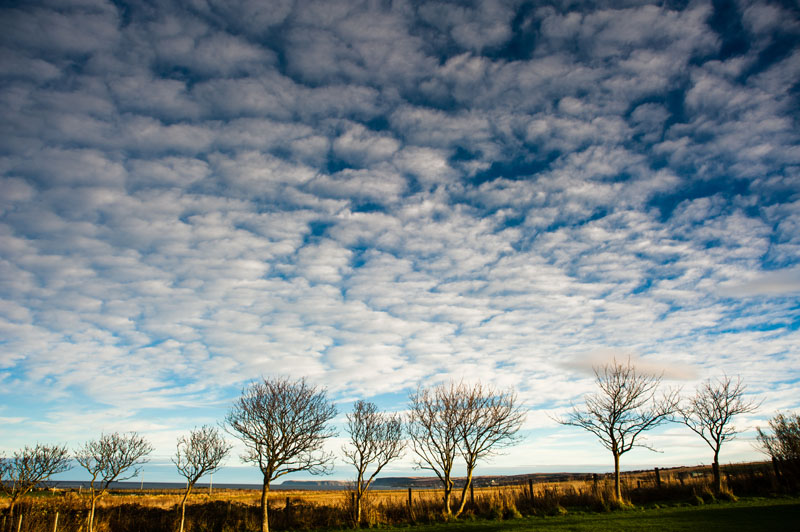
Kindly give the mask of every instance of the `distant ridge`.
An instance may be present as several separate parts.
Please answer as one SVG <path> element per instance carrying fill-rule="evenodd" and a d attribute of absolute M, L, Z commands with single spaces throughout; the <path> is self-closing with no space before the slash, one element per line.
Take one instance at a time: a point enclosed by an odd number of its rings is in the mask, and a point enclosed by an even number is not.
<path fill-rule="evenodd" d="M 593 479 L 593 473 L 579 473 L 558 472 L 554 473 L 534 473 L 511 475 L 477 476 L 472 479 L 476 487 L 522 485 L 532 481 L 536 483 L 547 482 L 557 482 Z M 437 489 L 442 485 L 437 477 L 380 477 L 373 482 L 372 489 Z M 350 489 L 353 483 L 349 480 L 289 480 L 271 486 L 273 490 L 284 490 L 333 491 Z M 113 482 L 110 487 L 113 490 L 181 490 L 185 488 L 185 482 Z M 68 489 L 88 489 L 89 481 L 48 481 L 42 485 L 48 488 Z M 213 489 L 232 489 L 261 490 L 261 484 L 241 483 L 213 483 Z M 685 474 L 711 469 L 708 465 L 661 467 L 662 472 L 671 471 Z M 767 462 L 747 462 L 738 464 L 725 464 L 722 468 L 736 465 L 757 465 L 766 464 L 771 467 Z M 456 488 L 463 487 L 465 481 L 464 477 L 452 478 Z M 624 470 L 622 475 L 639 473 L 650 470 Z M 208 489 L 208 483 L 197 483 L 196 490 Z M 613 473 L 601 473 L 597 475 L 601 478 L 614 475 Z"/>
<path fill-rule="evenodd" d="M 511 485 L 516 485 L 526 483 L 530 480 L 537 482 L 556 482 L 591 478 L 591 474 L 579 473 L 532 473 L 527 474 L 508 476 L 479 476 L 473 478 L 473 482 L 476 487 Z M 405 488 L 428 489 L 434 489 L 439 488 L 441 483 L 437 477 L 382 477 L 375 480 L 372 485 L 371 489 L 401 489 Z M 313 480 L 287 480 L 280 484 L 274 485 L 272 489 L 285 490 L 346 490 L 352 486 L 353 481 L 321 480 L 317 481 Z M 453 479 L 455 488 L 462 487 L 466 481 L 466 477 L 455 477 Z"/>
<path fill-rule="evenodd" d="M 523 485 L 531 481 L 535 483 L 590 480 L 594 477 L 593 473 L 557 472 L 553 473 L 532 473 L 512 475 L 477 476 L 472 479 L 475 487 Z M 437 477 L 382 477 L 376 479 L 372 485 L 372 489 L 403 489 L 407 488 L 422 489 L 440 489 L 441 483 Z M 280 484 L 274 485 L 272 489 L 283 490 L 346 490 L 352 486 L 352 481 L 330 480 L 307 480 L 299 481 L 287 480 Z M 686 473 L 711 468 L 705 464 L 694 466 L 682 466 L 664 467 L 658 468 L 664 471 L 674 471 Z M 453 479 L 455 489 L 464 486 L 466 477 L 457 477 Z M 645 470 L 624 470 L 622 475 L 641 473 L 653 469 Z M 608 472 L 597 474 L 599 478 L 612 477 L 613 473 Z M 761 462 L 748 462 L 740 465 L 760 463 Z"/>

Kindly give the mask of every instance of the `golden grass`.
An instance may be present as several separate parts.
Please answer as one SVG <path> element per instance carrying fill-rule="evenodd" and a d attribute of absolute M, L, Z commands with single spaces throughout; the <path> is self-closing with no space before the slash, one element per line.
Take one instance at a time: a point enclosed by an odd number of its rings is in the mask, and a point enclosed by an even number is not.
<path fill-rule="evenodd" d="M 154 508 L 169 509 L 180 503 L 184 490 L 162 490 L 114 490 L 99 499 L 98 507 L 106 508 L 120 505 L 133 504 Z M 287 498 L 291 505 L 301 504 L 330 506 L 348 504 L 351 492 L 344 490 L 272 490 L 269 494 L 270 508 L 284 508 Z M 194 489 L 187 501 L 188 505 L 203 504 L 214 501 L 221 501 L 256 506 L 260 504 L 261 490 L 215 488 L 209 496 L 207 488 Z M 591 492 L 594 488 L 593 480 L 572 480 L 559 482 L 537 482 L 533 484 L 535 497 L 554 491 L 561 492 Z M 89 506 L 89 491 L 82 491 L 56 489 L 47 491 L 50 495 L 42 493 L 30 500 L 42 500 L 60 498 L 66 505 L 74 507 Z M 371 504 L 406 505 L 408 498 L 408 489 L 370 490 L 369 496 Z M 474 488 L 475 499 L 497 498 L 501 494 L 524 494 L 529 488 L 527 484 L 500 486 Z M 623 486 L 627 489 L 655 485 L 655 475 L 650 471 L 623 475 Z M 413 503 L 434 503 L 442 500 L 444 492 L 440 489 L 427 489 L 413 488 L 412 493 Z M 662 485 L 680 483 L 675 472 L 661 474 Z M 613 485 L 613 477 L 601 474 L 597 484 L 605 487 Z M 684 479 L 684 484 L 691 485 L 707 482 L 707 478 L 703 476 Z M 9 498 L 0 493 L 0 504 L 7 508 Z M 454 500 L 460 499 L 461 489 L 457 488 L 452 491 Z"/>
<path fill-rule="evenodd" d="M 528 484 L 474 488 L 474 503 L 468 505 L 467 515 L 502 519 L 525 515 L 555 515 L 566 512 L 566 508 L 579 508 L 603 511 L 613 508 L 613 475 L 598 475 L 596 482 L 591 475 L 559 482 L 533 482 L 533 494 Z M 348 527 L 352 524 L 351 493 L 347 491 L 272 490 L 269 495 L 272 522 L 276 530 Z M 149 531 L 171 530 L 184 491 L 179 490 L 114 490 L 98 502 L 100 531 L 135 531 L 141 522 L 147 522 Z M 210 495 L 207 488 L 199 488 L 188 499 L 188 532 L 250 530 L 257 525 L 260 490 L 236 490 L 215 488 Z M 661 487 L 657 488 L 654 470 L 623 474 L 623 497 L 638 504 L 659 504 L 665 500 L 684 501 L 714 498 L 710 491 L 710 468 L 678 468 L 661 471 Z M 413 506 L 408 509 L 408 489 L 371 490 L 365 501 L 365 522 L 371 526 L 442 521 L 442 489 L 414 489 L 412 493 Z M 28 520 L 21 530 L 31 532 L 52 521 L 55 511 L 61 512 L 60 532 L 80 532 L 89 504 L 89 492 L 57 489 L 37 492 L 26 497 L 20 508 Z M 739 493 L 762 494 L 774 491 L 769 469 L 762 464 L 754 467 L 743 465 L 729 467 L 732 491 Z M 453 508 L 460 502 L 461 489 L 454 489 L 452 497 Z M 8 498 L 0 495 L 0 509 L 8 506 Z"/>

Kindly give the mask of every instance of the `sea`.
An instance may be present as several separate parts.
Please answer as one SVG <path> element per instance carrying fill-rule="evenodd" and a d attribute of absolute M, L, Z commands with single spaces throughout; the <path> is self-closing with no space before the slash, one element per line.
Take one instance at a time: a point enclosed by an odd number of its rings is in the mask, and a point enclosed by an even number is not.
<path fill-rule="evenodd" d="M 186 488 L 186 482 L 142 482 L 124 481 L 122 482 L 113 482 L 109 485 L 109 489 L 114 490 L 129 490 L 133 491 L 142 490 L 181 490 Z M 57 481 L 47 481 L 45 484 L 47 488 L 66 489 L 73 489 L 78 490 L 89 489 L 90 485 L 90 481 L 79 481 L 59 480 Z M 212 483 L 211 489 L 258 490 L 262 489 L 260 484 L 248 484 Z M 196 483 L 194 488 L 195 492 L 209 489 L 209 483 Z"/>

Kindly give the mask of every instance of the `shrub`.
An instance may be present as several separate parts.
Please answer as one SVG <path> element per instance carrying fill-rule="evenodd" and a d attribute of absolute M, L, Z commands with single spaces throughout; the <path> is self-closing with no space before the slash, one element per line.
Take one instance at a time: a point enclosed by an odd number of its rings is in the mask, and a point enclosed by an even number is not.
<path fill-rule="evenodd" d="M 505 519 L 518 519 L 523 517 L 521 513 L 513 503 L 512 503 L 506 507 L 502 517 Z"/>
<path fill-rule="evenodd" d="M 567 509 L 559 504 L 558 503 L 553 509 L 550 514 L 556 516 L 565 515 L 568 513 Z"/>
<path fill-rule="evenodd" d="M 503 519 L 503 514 L 504 514 L 502 506 L 494 504 L 489 508 L 488 519 L 499 520 Z"/>
<path fill-rule="evenodd" d="M 708 485 L 704 485 L 700 492 L 700 496 L 705 503 L 711 503 L 716 502 L 716 498 L 714 494 Z"/>

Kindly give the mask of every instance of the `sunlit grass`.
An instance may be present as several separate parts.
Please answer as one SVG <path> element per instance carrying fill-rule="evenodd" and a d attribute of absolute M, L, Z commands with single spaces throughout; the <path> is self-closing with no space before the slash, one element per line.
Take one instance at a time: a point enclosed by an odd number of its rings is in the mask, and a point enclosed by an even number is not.
<path fill-rule="evenodd" d="M 687 508 L 739 508 L 728 495 L 720 503 L 710 489 L 710 471 L 701 468 L 661 471 L 659 487 L 653 470 L 625 474 L 622 493 L 629 502 L 621 505 L 613 502 L 613 479 L 608 476 L 585 476 L 562 482 L 543 482 L 475 488 L 474 494 L 466 493 L 469 502 L 462 517 L 454 522 L 442 514 L 442 490 L 412 489 L 412 507 L 408 506 L 408 490 L 372 490 L 364 503 L 364 523 L 370 526 L 391 527 L 420 526 L 419 532 L 444 521 L 449 530 L 459 530 L 473 522 L 483 523 L 484 528 L 511 529 L 535 525 L 537 529 L 554 522 L 574 524 L 573 530 L 584 530 L 587 522 L 608 527 L 591 530 L 632 529 L 653 524 L 631 516 L 656 510 L 675 526 L 687 515 L 719 515 L 711 513 L 692 514 Z M 122 532 L 143 530 L 164 531 L 174 530 L 183 489 L 169 490 L 115 490 L 100 500 L 96 519 L 98 531 Z M 269 496 L 271 529 L 277 530 L 343 529 L 352 527 L 351 494 L 346 491 L 273 490 Z M 190 496 L 187 508 L 187 531 L 245 532 L 258 529 L 260 490 L 240 490 L 199 488 Z M 20 531 L 52 530 L 56 512 L 60 513 L 58 531 L 79 532 L 85 523 L 89 501 L 87 491 L 40 490 L 26 498 L 18 509 L 24 519 Z M 779 493 L 779 487 L 765 463 L 728 467 L 725 475 L 728 488 L 741 495 L 765 495 Z M 453 493 L 453 507 L 459 501 L 460 489 Z M 0 507 L 7 507 L 9 499 L 0 497 Z M 626 523 L 617 528 L 618 517 Z M 745 501 L 744 507 L 754 506 L 751 501 Z M 798 500 L 786 504 L 796 507 Z"/>

